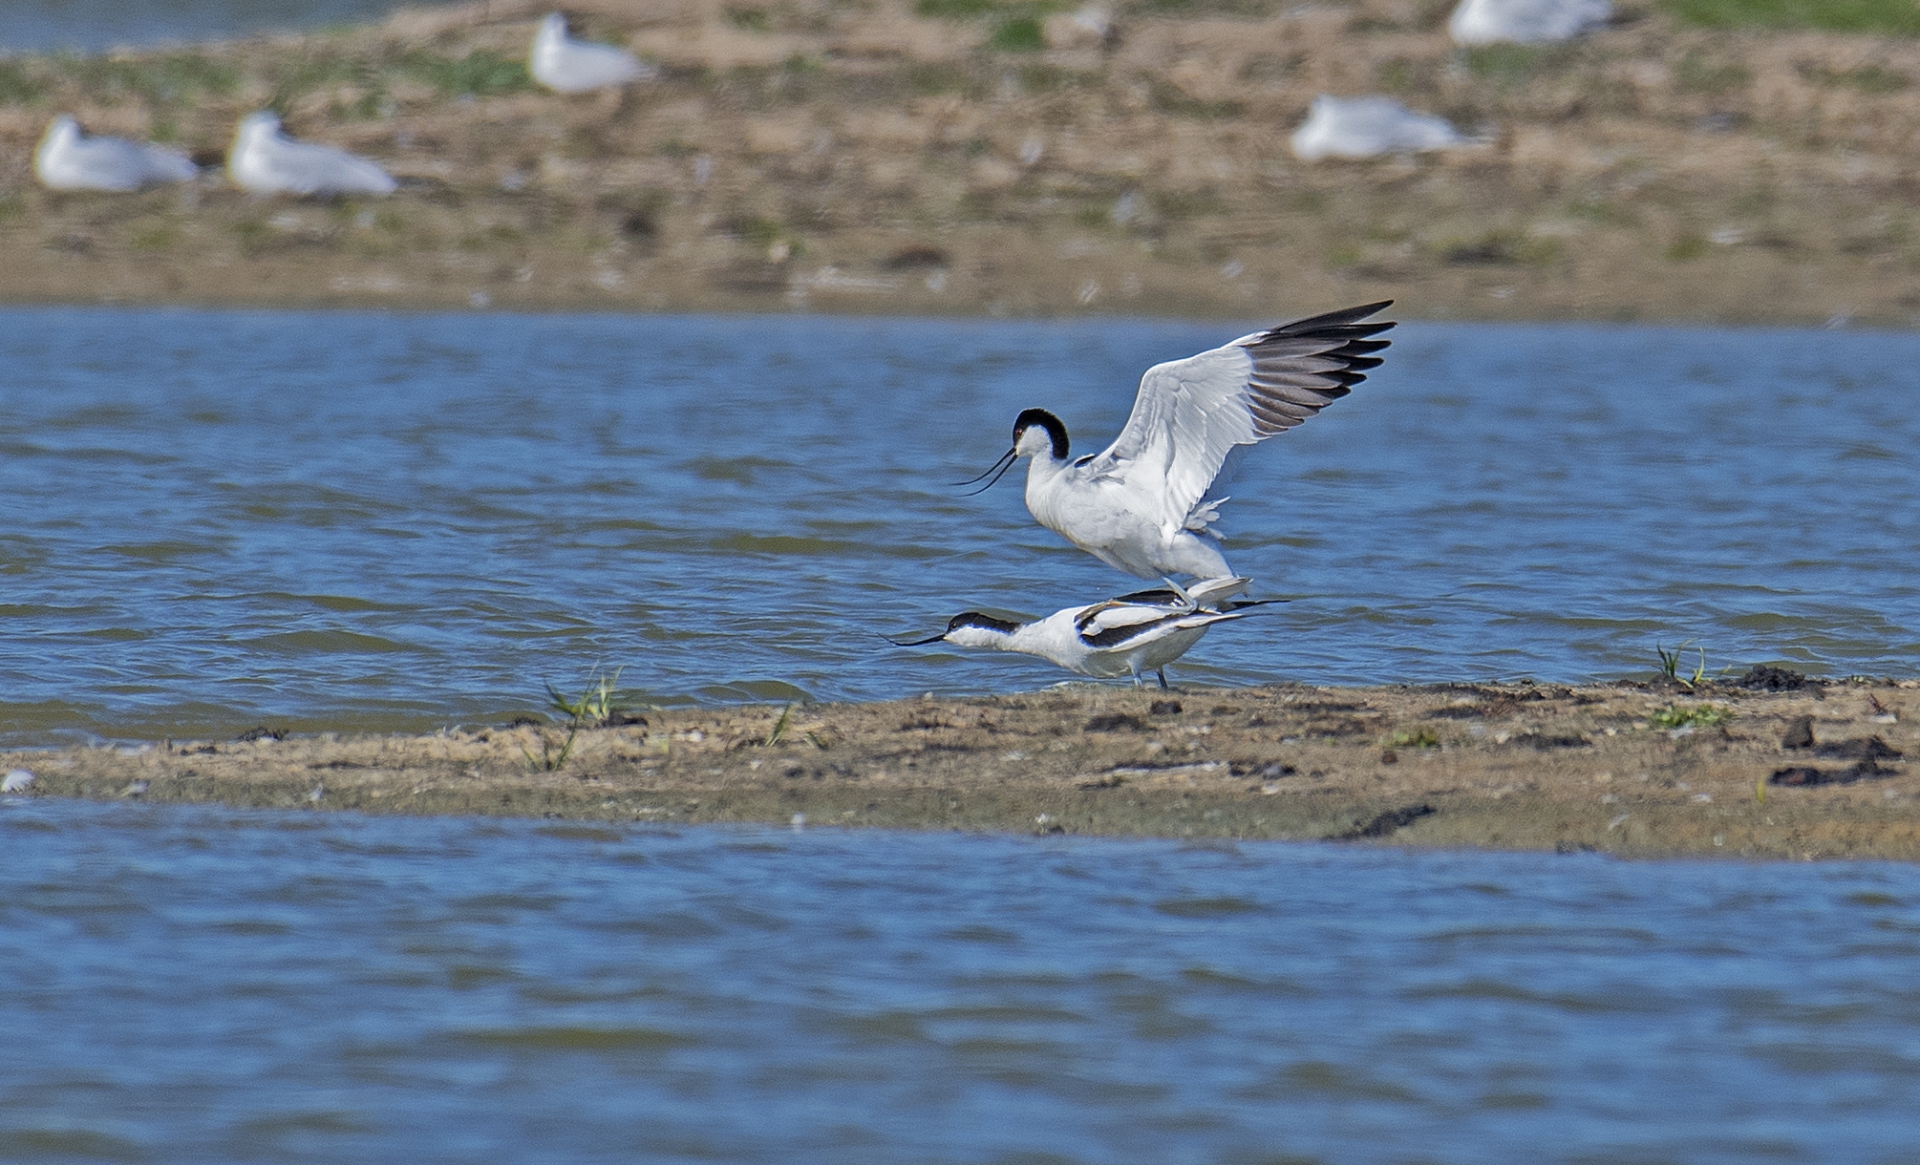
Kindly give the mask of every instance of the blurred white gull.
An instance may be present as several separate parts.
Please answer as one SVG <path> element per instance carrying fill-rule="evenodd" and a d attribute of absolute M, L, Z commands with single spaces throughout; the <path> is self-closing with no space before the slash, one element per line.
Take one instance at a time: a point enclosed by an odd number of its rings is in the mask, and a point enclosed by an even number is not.
<path fill-rule="evenodd" d="M 45 186 L 57 190 L 135 191 L 146 185 L 192 181 L 199 168 L 183 153 L 158 145 L 137 142 L 115 137 L 85 135 L 73 117 L 63 114 L 54 118 L 34 153 L 34 173 Z"/>
<path fill-rule="evenodd" d="M 1161 687 L 1168 687 L 1163 668 L 1191 648 L 1212 624 L 1244 617 L 1274 600 L 1234 600 L 1250 581 L 1240 576 L 1203 580 L 1185 588 L 1169 582 L 1166 588 L 1133 593 L 1086 606 L 1063 609 L 1042 620 L 1023 624 L 972 611 L 952 617 L 945 632 L 919 640 L 890 640 L 898 646 L 917 646 L 943 641 L 962 647 L 988 648 L 1033 655 L 1080 674 L 1103 678 L 1131 675 L 1137 685 L 1145 673 L 1157 673 Z"/>
<path fill-rule="evenodd" d="M 1302 160 L 1313 161 L 1328 157 L 1363 158 L 1401 152 L 1438 149 L 1458 145 L 1467 140 L 1444 118 L 1411 111 L 1388 97 L 1339 98 L 1323 95 L 1314 98 L 1307 117 L 1291 139 L 1293 151 Z"/>
<path fill-rule="evenodd" d="M 571 94 L 651 79 L 656 71 L 626 51 L 610 45 L 578 41 L 569 36 L 565 16 L 555 11 L 544 18 L 533 40 L 529 58 L 530 73 L 538 82 L 558 92 Z"/>
<path fill-rule="evenodd" d="M 227 168 L 234 185 L 251 193 L 282 193 L 318 195 L 359 193 L 384 195 L 392 192 L 398 184 L 381 167 L 368 160 L 336 148 L 292 140 L 283 134 L 278 116 L 266 111 L 252 113 L 241 121 L 228 155 Z"/>
<path fill-rule="evenodd" d="M 1502 42 L 1538 44 L 1568 40 L 1593 27 L 1605 24 L 1611 17 L 1610 0 L 1462 0 L 1449 19 L 1449 30 L 1454 41 L 1468 46 Z"/>

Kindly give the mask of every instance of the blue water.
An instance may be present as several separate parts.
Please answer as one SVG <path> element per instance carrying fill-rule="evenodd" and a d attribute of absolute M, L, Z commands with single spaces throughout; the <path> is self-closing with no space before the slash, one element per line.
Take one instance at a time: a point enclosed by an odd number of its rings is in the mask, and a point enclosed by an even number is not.
<path fill-rule="evenodd" d="M 1276 843 L 1189 847 L 1169 842 L 591 826 L 296 814 L 0 799 L 0 845 L 12 877 L 0 904 L 6 990 L 0 993 L 0 1159 L 173 1162 L 509 1161 L 944 1162 L 1909 1162 L 1920 1103 L 1920 868 L 1885 864 L 1622 863 L 1591 856 L 1418 853 Z"/>
<path fill-rule="evenodd" d="M 859 699 L 1041 687 L 1064 674 L 1024 657 L 889 648 L 875 633 L 924 632 L 969 607 L 1039 615 L 1138 585 L 1033 524 L 1014 480 L 972 499 L 944 484 L 975 475 L 1000 453 L 1020 407 L 1051 407 L 1090 452 L 1119 430 L 1142 368 L 1232 339 L 1245 325 L 1138 321 L 998 322 L 828 318 L 439 315 L 15 309 L 0 311 L 0 614 L 0 739 L 19 742 L 236 732 L 251 726 L 383 729 L 484 721 L 543 706 L 547 681 L 567 689 L 615 668 L 634 702 Z M 1912 674 L 1920 656 L 1920 413 L 1913 408 L 1920 335 L 1405 322 L 1379 371 L 1349 398 L 1247 456 L 1223 521 L 1229 560 L 1265 594 L 1293 597 L 1275 616 L 1220 628 L 1172 669 L 1175 679 L 1211 684 L 1616 678 L 1653 672 L 1656 646 L 1695 641 L 1711 673 L 1772 661 L 1823 674 Z"/>
<path fill-rule="evenodd" d="M 428 7 L 432 0 L 6 0 L 0 7 L 0 52 L 62 50 L 96 52 L 113 47 L 222 38 L 262 31 L 291 31 L 380 18 L 402 7 Z"/>

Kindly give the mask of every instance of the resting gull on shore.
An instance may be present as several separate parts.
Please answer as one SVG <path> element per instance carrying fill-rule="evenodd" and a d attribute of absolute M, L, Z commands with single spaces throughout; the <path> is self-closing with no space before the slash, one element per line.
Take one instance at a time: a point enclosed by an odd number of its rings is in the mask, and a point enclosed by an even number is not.
<path fill-rule="evenodd" d="M 544 18 L 533 40 L 529 57 L 529 70 L 534 79 L 554 91 L 571 94 L 651 79 L 656 71 L 629 53 L 614 46 L 575 40 L 569 35 L 565 15 L 555 12 Z"/>
<path fill-rule="evenodd" d="M 282 133 L 279 117 L 263 110 L 249 115 L 240 123 L 228 155 L 227 168 L 234 185 L 247 192 L 264 194 L 285 193 L 304 195 L 367 194 L 385 195 L 397 188 L 397 182 L 380 167 L 367 159 L 332 147 L 293 140 Z"/>
<path fill-rule="evenodd" d="M 1542 44 L 1568 40 L 1591 28 L 1605 24 L 1611 17 L 1611 0 L 1462 0 L 1449 19 L 1448 25 L 1453 41 L 1466 46 L 1504 42 Z"/>
<path fill-rule="evenodd" d="M 1296 156 L 1308 162 L 1330 157 L 1367 158 L 1386 154 L 1439 149 L 1461 144 L 1467 140 L 1444 118 L 1412 111 L 1390 98 L 1375 96 L 1344 98 L 1322 95 L 1313 99 L 1306 119 L 1292 137 L 1291 144 Z"/>
<path fill-rule="evenodd" d="M 63 113 L 53 119 L 36 150 L 33 162 L 34 173 L 43 185 L 55 190 L 136 191 L 144 186 L 192 181 L 199 169 L 184 153 L 158 145 L 108 136 L 86 135 L 74 118 Z"/>

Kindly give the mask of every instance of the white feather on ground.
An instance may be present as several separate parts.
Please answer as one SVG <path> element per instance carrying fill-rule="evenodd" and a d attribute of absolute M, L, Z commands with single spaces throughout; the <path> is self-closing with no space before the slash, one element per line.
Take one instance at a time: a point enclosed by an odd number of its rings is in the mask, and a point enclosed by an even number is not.
<path fill-rule="evenodd" d="M 293 140 L 281 132 L 281 121 L 273 113 L 263 111 L 251 114 L 241 121 L 228 155 L 227 166 L 232 183 L 244 191 L 263 194 L 286 193 L 303 195 L 366 194 L 386 195 L 398 187 L 394 179 L 372 161 L 333 147 Z"/>
<path fill-rule="evenodd" d="M 1338 98 L 1321 94 L 1313 101 L 1306 119 L 1292 137 L 1293 152 L 1302 160 L 1313 161 L 1325 158 L 1366 158 L 1395 153 L 1440 149 L 1462 144 L 1468 140 L 1443 118 L 1411 111 L 1388 97 Z"/>
<path fill-rule="evenodd" d="M 85 135 L 73 117 L 63 114 L 54 118 L 36 149 L 33 164 L 35 175 L 44 186 L 56 190 L 136 191 L 144 186 L 191 181 L 199 170 L 184 153 L 157 145 L 114 137 Z"/>
<path fill-rule="evenodd" d="M 557 92 L 572 94 L 652 79 L 656 71 L 626 51 L 613 46 L 575 40 L 569 35 L 565 17 L 557 11 L 544 18 L 533 40 L 529 56 L 529 71 L 536 81 Z"/>
<path fill-rule="evenodd" d="M 1462 0 L 1449 19 L 1449 31 L 1454 41 L 1467 46 L 1504 42 L 1539 44 L 1568 40 L 1611 19 L 1611 0 Z"/>

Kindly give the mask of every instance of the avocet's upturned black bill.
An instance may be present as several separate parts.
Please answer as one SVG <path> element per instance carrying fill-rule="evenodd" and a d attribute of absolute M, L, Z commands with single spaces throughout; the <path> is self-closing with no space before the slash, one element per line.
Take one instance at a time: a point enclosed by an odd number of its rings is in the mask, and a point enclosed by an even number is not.
<path fill-rule="evenodd" d="M 1041 524 L 1117 569 L 1145 578 L 1184 574 L 1208 580 L 1232 575 L 1211 528 L 1225 500 L 1208 494 L 1233 448 L 1257 443 L 1300 424 L 1365 379 L 1390 341 L 1370 338 L 1395 326 L 1394 322 L 1366 320 L 1391 304 L 1389 300 L 1320 315 L 1240 338 L 1223 347 L 1151 368 L 1142 378 L 1131 415 L 1118 438 L 1104 452 L 1071 460 L 1068 432 L 1056 415 L 1039 408 L 1024 409 L 1015 420 L 1012 448 L 987 471 L 962 486 L 988 478 L 976 493 L 991 487 L 1022 457 L 1032 458 L 1024 494 L 1028 509 Z"/>
<path fill-rule="evenodd" d="M 1102 678 L 1132 675 L 1137 685 L 1145 673 L 1157 673 L 1162 688 L 1168 687 L 1164 667 L 1188 651 L 1214 623 L 1241 618 L 1276 600 L 1235 599 L 1248 583 L 1246 578 L 1214 578 L 1183 588 L 1176 586 L 1131 594 L 1085 606 L 1064 609 L 1044 619 L 1024 624 L 972 611 L 953 616 L 944 632 L 919 640 L 889 640 L 899 646 L 918 646 L 944 641 L 958 646 L 998 649 L 1037 656 L 1076 673 Z"/>

